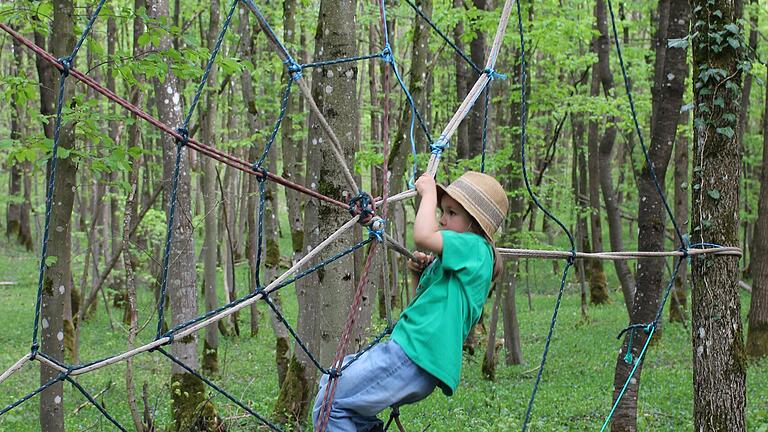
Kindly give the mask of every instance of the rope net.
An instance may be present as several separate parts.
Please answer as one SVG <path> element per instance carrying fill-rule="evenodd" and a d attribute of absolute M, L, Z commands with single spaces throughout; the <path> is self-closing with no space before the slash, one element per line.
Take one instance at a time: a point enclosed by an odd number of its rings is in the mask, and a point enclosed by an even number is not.
<path fill-rule="evenodd" d="M 513 5 L 512 0 L 505 1 L 494 40 L 483 69 L 474 63 L 410 0 L 405 1 L 470 67 L 478 77 L 476 82 L 439 135 L 434 139 L 403 78 L 390 42 L 385 0 L 378 1 L 382 34 L 382 50 L 359 56 L 320 60 L 304 64 L 298 62 L 271 27 L 261 10 L 253 0 L 233 0 L 182 124 L 174 126 L 165 124 L 73 67 L 75 57 L 91 30 L 106 0 L 100 0 L 70 55 L 62 58 L 55 57 L 3 22 L 0 28 L 57 69 L 60 74 L 53 143 L 50 159 L 51 174 L 46 193 L 45 214 L 31 350 L 0 376 L 0 384 L 30 362 L 36 361 L 58 371 L 58 375 L 0 411 L 2 416 L 58 382 L 68 381 L 119 430 L 127 430 L 97 402 L 75 377 L 127 360 L 146 352 L 157 352 L 200 380 L 271 430 L 282 430 L 279 426 L 165 349 L 170 344 L 234 314 L 259 301 L 265 302 L 320 373 L 330 375 L 317 430 L 325 430 L 338 378 L 348 366 L 390 333 L 393 323 L 388 314 L 388 326 L 347 363 L 341 362 L 347 352 L 353 325 L 358 318 L 359 306 L 371 264 L 381 244 L 409 257 L 411 253 L 386 233 L 387 205 L 415 196 L 413 188 L 389 197 L 388 170 L 385 162 L 381 183 L 383 192 L 380 198 L 374 198 L 359 187 L 346 163 L 342 145 L 315 102 L 302 72 L 307 69 L 361 61 L 382 61 L 386 63 L 385 85 L 391 73 L 405 97 L 411 114 L 409 135 L 412 153 L 411 185 L 417 171 L 415 138 L 416 126 L 430 144 L 431 153 L 426 171 L 435 176 L 443 153 L 460 124 L 481 96 L 484 109 L 481 170 L 485 171 L 485 157 L 491 82 L 505 77 L 494 69 Z M 176 140 L 176 148 L 162 266 L 155 338 L 150 342 L 122 353 L 76 365 L 66 364 L 40 351 L 39 328 L 52 199 L 55 183 L 65 84 L 70 76 Z M 259 207 L 257 237 L 256 287 L 249 293 L 214 310 L 168 329 L 163 327 L 169 269 L 180 172 L 185 147 L 242 172 L 255 176 L 259 181 Z M 282 92 L 279 113 L 259 159 L 250 163 L 190 137 L 190 123 L 238 5 L 253 15 L 284 65 L 288 79 Z M 366 246 L 367 252 L 365 267 L 350 305 L 348 317 L 332 364 L 325 368 L 289 322 L 269 295 Z M 263 256 L 265 189 L 265 181 L 270 181 L 331 205 L 349 210 L 352 218 L 275 279 L 262 287 L 258 270 Z M 264 164 L 277 137 L 286 114 L 288 101 L 295 88 L 303 95 L 326 136 L 331 151 L 350 189 L 359 193 L 346 202 L 340 197 L 330 197 L 268 171 Z M 525 39 L 519 1 L 517 11 L 521 55 L 521 109 L 523 175 L 528 192 L 534 203 L 566 233 L 572 246 L 568 252 L 499 248 L 501 255 L 559 259 L 567 260 L 541 363 L 523 424 L 523 431 L 527 428 L 546 360 L 568 271 L 576 259 L 630 259 L 647 257 L 649 252 L 610 252 L 588 254 L 577 252 L 574 239 L 568 228 L 539 202 L 528 180 L 525 155 L 526 84 Z M 326 247 L 357 225 L 366 226 L 369 236 L 333 256 L 310 265 Z M 676 256 L 677 260 L 672 280 L 683 260 L 691 255 L 706 253 L 741 255 L 740 249 L 711 245 L 682 245 L 678 251 L 656 253 L 652 256 Z M 627 76 L 622 62 L 627 91 L 643 151 L 648 158 L 634 110 Z M 389 93 L 384 92 L 384 126 L 389 122 Z M 641 326 L 651 337 L 661 312 L 660 308 L 656 321 Z M 388 154 L 388 130 L 384 127 L 384 155 Z M 635 369 L 645 353 L 646 344 L 635 362 Z M 639 324 L 633 324 L 624 331 L 634 332 Z M 675 223 L 675 231 L 682 242 L 683 237 Z M 672 281 L 663 295 L 666 302 Z M 394 409 L 392 419 L 401 424 Z M 664 195 L 657 182 L 658 193 Z"/>

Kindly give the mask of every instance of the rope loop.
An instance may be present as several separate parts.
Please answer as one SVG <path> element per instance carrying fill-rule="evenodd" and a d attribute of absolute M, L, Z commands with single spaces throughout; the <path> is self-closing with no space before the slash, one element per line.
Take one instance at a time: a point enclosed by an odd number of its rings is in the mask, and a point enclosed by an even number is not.
<path fill-rule="evenodd" d="M 691 246 L 690 242 L 690 238 L 688 234 L 685 234 L 682 236 L 683 244 L 678 250 L 683 253 L 683 259 L 690 259 L 689 250 Z"/>
<path fill-rule="evenodd" d="M 179 127 L 175 129 L 177 130 L 176 131 L 180 136 L 181 134 L 181 139 L 177 138 L 176 141 L 177 145 L 182 146 L 186 146 L 189 140 L 189 130 L 185 127 Z"/>
<path fill-rule="evenodd" d="M 432 154 L 436 155 L 440 155 L 445 149 L 447 145 L 447 143 L 442 136 L 439 139 L 430 145 L 430 150 Z"/>
<path fill-rule="evenodd" d="M 252 167 L 253 171 L 261 175 L 256 175 L 256 178 L 258 182 L 262 183 L 267 180 L 268 176 L 269 173 L 267 169 L 263 167 L 256 164 L 255 163 Z"/>
<path fill-rule="evenodd" d="M 335 367 L 332 367 L 326 371 L 330 379 L 337 379 L 341 377 L 343 372 Z"/>
<path fill-rule="evenodd" d="M 65 77 L 69 75 L 70 70 L 72 66 L 72 57 L 70 56 L 65 56 L 57 59 L 58 62 L 62 67 L 61 71 L 60 69 L 60 74 L 64 76 Z"/>
<path fill-rule="evenodd" d="M 379 242 L 384 242 L 384 237 L 386 224 L 386 220 L 378 216 L 373 216 L 371 220 L 367 227 L 369 233 L 369 237 L 374 238 Z"/>
<path fill-rule="evenodd" d="M 392 54 L 391 46 L 387 43 L 382 51 L 380 55 L 381 59 L 388 63 L 393 63 L 394 60 Z"/>
<path fill-rule="evenodd" d="M 35 360 L 36 357 L 39 349 L 39 344 L 37 343 L 35 343 L 31 346 L 30 357 L 29 359 L 30 361 Z"/>
<path fill-rule="evenodd" d="M 358 223 L 365 225 L 368 225 L 375 214 L 373 204 L 374 202 L 370 195 L 366 192 L 361 190 L 356 197 L 353 197 L 349 202 L 349 213 L 353 216 L 360 216 Z"/>
<path fill-rule="evenodd" d="M 574 265 L 576 258 L 577 257 L 575 249 L 572 249 L 571 251 L 571 255 L 568 256 L 566 260 L 567 264 L 570 266 Z"/>
<path fill-rule="evenodd" d="M 483 74 L 487 74 L 491 80 L 496 79 L 506 80 L 508 75 L 501 73 L 498 72 L 492 68 L 487 68 L 482 71 Z"/>

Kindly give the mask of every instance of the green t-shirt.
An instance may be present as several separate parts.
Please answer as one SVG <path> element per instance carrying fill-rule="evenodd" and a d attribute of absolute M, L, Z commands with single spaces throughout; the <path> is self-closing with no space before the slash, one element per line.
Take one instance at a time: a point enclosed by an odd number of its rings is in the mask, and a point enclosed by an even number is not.
<path fill-rule="evenodd" d="M 397 342 L 412 361 L 442 382 L 441 388 L 446 395 L 451 396 L 459 383 L 462 361 L 462 345 L 472 326 L 478 321 L 489 291 L 492 277 L 494 257 L 489 243 L 482 237 L 473 233 L 460 233 L 443 229 L 443 256 L 434 260 L 421 276 L 415 298 L 403 312 L 393 331 L 392 338 Z"/>

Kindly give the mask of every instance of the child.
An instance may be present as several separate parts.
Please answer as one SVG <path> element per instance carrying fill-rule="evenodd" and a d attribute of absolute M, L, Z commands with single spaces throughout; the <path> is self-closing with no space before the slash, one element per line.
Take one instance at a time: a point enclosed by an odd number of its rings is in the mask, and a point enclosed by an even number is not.
<path fill-rule="evenodd" d="M 491 176 L 476 172 L 468 172 L 445 188 L 437 184 L 429 173 L 422 175 L 415 184 L 421 200 L 414 224 L 413 240 L 417 248 L 429 251 L 429 255 L 417 251 L 408 265 L 418 283 L 417 295 L 402 313 L 388 342 L 377 345 L 344 370 L 338 382 L 326 430 L 330 432 L 345 431 L 372 431 L 383 430 L 381 421 L 375 416 L 388 407 L 413 403 L 425 398 L 438 386 L 446 396 L 451 396 L 458 385 L 462 362 L 462 345 L 472 326 L 478 321 L 492 281 L 501 270 L 501 261 L 493 246 L 492 237 L 499 227 L 508 209 L 508 201 L 502 186 Z M 317 429 L 322 422 L 320 417 L 328 376 L 323 375 L 313 411 L 313 423 Z M 434 220 L 438 203 L 442 214 L 438 222 Z"/>

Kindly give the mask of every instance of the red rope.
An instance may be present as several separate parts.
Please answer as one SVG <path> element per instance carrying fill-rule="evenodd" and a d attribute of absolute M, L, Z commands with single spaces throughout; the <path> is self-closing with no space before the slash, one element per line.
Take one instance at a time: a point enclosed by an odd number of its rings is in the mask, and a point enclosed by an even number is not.
<path fill-rule="evenodd" d="M 90 77 L 73 68 L 69 70 L 69 74 L 114 102 L 120 105 L 138 117 L 143 119 L 160 130 L 172 136 L 178 140 L 183 140 L 182 136 L 173 128 L 160 121 L 103 86 Z M 254 171 L 250 163 L 227 153 L 220 151 L 191 138 L 187 142 L 187 146 L 196 151 L 243 172 L 261 177 L 266 174 L 260 171 Z M 266 172 L 267 178 L 276 183 L 334 205 L 347 209 L 349 205 L 324 195 L 272 173 Z M 14 38 L 58 69 L 64 70 L 56 57 L 23 36 L 5 24 L 0 22 L 0 28 L 8 33 Z"/>

